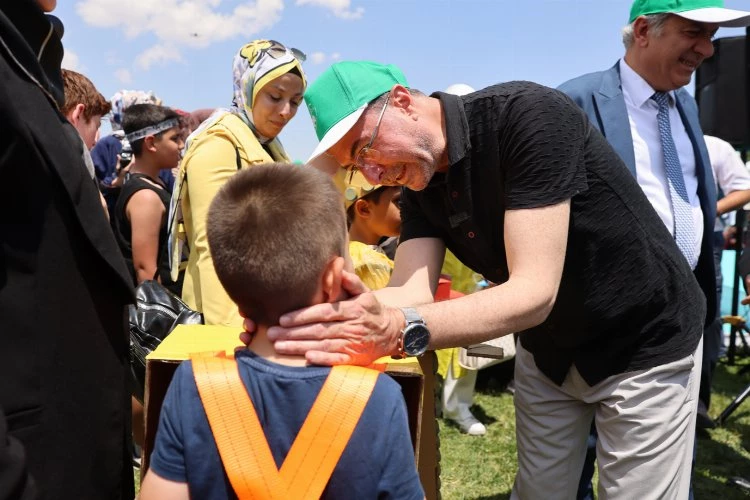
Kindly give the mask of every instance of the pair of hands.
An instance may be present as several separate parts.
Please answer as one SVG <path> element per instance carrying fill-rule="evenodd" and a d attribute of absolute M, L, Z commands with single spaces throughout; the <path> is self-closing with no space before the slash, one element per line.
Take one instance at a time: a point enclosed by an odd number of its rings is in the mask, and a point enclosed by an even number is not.
<path fill-rule="evenodd" d="M 369 365 L 378 358 L 396 353 L 403 315 L 398 309 L 387 307 L 376 298 L 355 274 L 344 271 L 342 275 L 342 286 L 351 298 L 340 302 L 319 304 L 285 314 L 280 318 L 279 325 L 268 329 L 267 334 L 279 354 L 304 356 L 309 364 L 326 365 L 352 364 L 363 366 Z M 245 345 L 249 344 L 256 326 L 250 317 L 244 321 L 245 332 L 240 335 L 240 339 Z"/>

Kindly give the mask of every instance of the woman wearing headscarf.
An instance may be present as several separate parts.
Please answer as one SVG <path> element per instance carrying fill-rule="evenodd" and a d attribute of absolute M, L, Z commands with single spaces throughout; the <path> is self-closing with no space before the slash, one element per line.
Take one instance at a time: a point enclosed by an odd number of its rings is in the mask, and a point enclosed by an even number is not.
<path fill-rule="evenodd" d="M 215 273 L 206 238 L 206 218 L 209 206 L 215 195 L 227 180 L 240 169 L 275 161 L 286 162 L 290 161 L 277 137 L 286 124 L 294 117 L 302 100 L 306 82 L 301 65 L 305 55 L 295 49 L 290 49 L 275 41 L 267 40 L 256 40 L 242 47 L 234 57 L 233 68 L 234 92 L 232 106 L 227 109 L 218 109 L 190 135 L 178 176 L 170 211 L 170 231 L 172 247 L 172 275 L 176 275 L 184 254 L 188 253 L 182 296 L 184 301 L 192 308 L 203 313 L 206 324 L 220 324 L 241 327 L 242 320 L 236 307 L 224 291 Z"/>

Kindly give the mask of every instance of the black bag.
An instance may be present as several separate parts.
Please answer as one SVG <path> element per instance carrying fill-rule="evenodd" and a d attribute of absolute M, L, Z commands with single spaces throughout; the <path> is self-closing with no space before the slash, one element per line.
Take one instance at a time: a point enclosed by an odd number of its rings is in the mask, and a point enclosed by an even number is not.
<path fill-rule="evenodd" d="M 178 324 L 203 324 L 203 314 L 189 308 L 178 296 L 168 290 L 155 280 L 146 280 L 135 288 L 136 304 L 129 306 L 130 362 L 131 370 L 134 382 L 133 394 L 139 401 L 143 403 L 145 384 L 145 359 Z"/>

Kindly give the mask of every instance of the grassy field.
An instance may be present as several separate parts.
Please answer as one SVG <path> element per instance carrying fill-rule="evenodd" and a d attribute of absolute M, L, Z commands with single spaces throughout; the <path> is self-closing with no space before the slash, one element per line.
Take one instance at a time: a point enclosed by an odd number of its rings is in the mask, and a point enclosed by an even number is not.
<path fill-rule="evenodd" d="M 461 499 L 489 500 L 509 498 L 516 469 L 515 423 L 512 396 L 502 391 L 509 374 L 508 368 L 500 365 L 481 375 L 473 409 L 476 416 L 487 425 L 487 436 L 473 437 L 461 434 L 455 426 L 440 419 L 442 497 L 446 500 Z M 695 499 L 708 499 L 735 500 L 750 497 L 735 487 L 725 484 L 730 476 L 750 477 L 750 397 L 729 418 L 724 427 L 712 430 L 699 438 L 694 484 Z M 739 369 L 750 364 L 750 359 L 742 358 L 735 367 L 718 364 L 710 413 L 715 418 L 750 381 L 750 374 L 738 375 Z"/>
<path fill-rule="evenodd" d="M 512 396 L 502 391 L 504 381 L 488 376 L 475 397 L 474 413 L 488 428 L 487 436 L 473 437 L 461 434 L 456 427 L 441 420 L 440 425 L 442 482 L 441 491 L 444 499 L 509 499 L 516 468 L 515 424 Z M 736 487 L 725 484 L 730 476 L 750 477 L 750 397 L 728 419 L 724 427 L 712 430 L 699 437 L 694 483 L 695 499 L 719 499 L 723 500 L 744 499 L 750 497 Z M 712 417 L 717 417 L 729 403 L 750 381 L 750 374 L 736 375 L 740 368 L 750 364 L 750 359 L 738 359 L 738 365 L 729 367 L 724 364 L 718 364 L 710 412 Z M 505 374 L 499 374 L 499 379 L 504 378 Z"/>

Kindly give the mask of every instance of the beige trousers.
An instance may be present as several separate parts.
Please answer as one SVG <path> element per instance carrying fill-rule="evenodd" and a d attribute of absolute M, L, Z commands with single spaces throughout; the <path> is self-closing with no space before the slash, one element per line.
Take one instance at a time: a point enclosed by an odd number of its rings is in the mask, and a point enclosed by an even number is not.
<path fill-rule="evenodd" d="M 598 433 L 597 458 L 599 469 L 598 499 L 633 499 L 686 500 L 689 490 L 702 353 L 702 339 L 695 353 L 677 361 L 649 369 L 612 376 L 593 386 L 588 386 L 573 365 L 562 386 L 558 386 L 539 371 L 531 354 L 518 343 L 515 368 L 515 398 L 518 459 L 518 470 L 511 498 L 526 500 L 575 500 L 591 422 L 594 417 Z"/>

